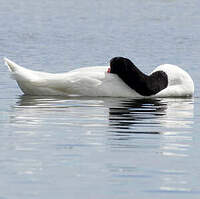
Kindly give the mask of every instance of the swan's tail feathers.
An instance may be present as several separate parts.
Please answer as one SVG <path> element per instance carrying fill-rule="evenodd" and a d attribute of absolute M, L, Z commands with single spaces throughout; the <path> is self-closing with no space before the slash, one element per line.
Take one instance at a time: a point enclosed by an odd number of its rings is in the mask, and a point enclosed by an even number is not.
<path fill-rule="evenodd" d="M 54 77 L 58 76 L 53 74 L 43 72 L 35 71 L 28 69 L 18 65 L 12 61 L 6 58 L 4 58 L 5 65 L 7 66 L 10 72 L 10 75 L 12 79 L 16 80 L 18 84 L 21 89 L 25 94 L 38 95 L 43 95 L 48 94 L 55 93 L 54 89 L 55 85 L 55 81 L 56 81 L 60 82 Z"/>
<path fill-rule="evenodd" d="M 5 65 L 6 65 L 11 73 L 10 75 L 12 79 L 16 80 L 18 83 L 21 82 L 36 82 L 38 81 L 38 77 L 39 77 L 36 72 L 29 69 L 23 67 L 6 58 L 4 58 Z"/>
<path fill-rule="evenodd" d="M 7 58 L 4 58 L 4 62 L 5 64 L 8 68 L 10 72 L 15 72 L 21 68 L 22 67 L 18 65 L 12 61 Z"/>
<path fill-rule="evenodd" d="M 27 79 L 27 72 L 26 74 L 27 69 L 24 68 L 15 63 L 7 58 L 4 58 L 4 62 L 5 64 L 8 68 L 11 73 L 10 72 L 10 77 L 15 80 L 17 81 L 20 80 L 25 79 L 23 80 Z"/>

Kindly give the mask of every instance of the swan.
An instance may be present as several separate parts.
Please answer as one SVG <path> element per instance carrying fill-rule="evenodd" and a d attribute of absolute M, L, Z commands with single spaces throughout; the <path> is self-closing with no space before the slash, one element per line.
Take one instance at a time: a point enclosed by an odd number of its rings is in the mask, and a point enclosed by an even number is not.
<path fill-rule="evenodd" d="M 149 76 L 140 71 L 129 59 L 122 57 L 115 57 L 110 60 L 110 66 L 99 66 L 79 68 L 65 73 L 51 73 L 35 71 L 20 66 L 7 58 L 4 58 L 5 63 L 11 73 L 11 75 L 17 82 L 17 83 L 25 95 L 41 95 L 72 96 L 70 95 L 79 96 L 124 97 L 148 98 L 157 97 L 189 97 L 193 96 L 194 90 L 194 84 L 192 79 L 188 73 L 176 65 L 166 64 L 158 66 Z"/>

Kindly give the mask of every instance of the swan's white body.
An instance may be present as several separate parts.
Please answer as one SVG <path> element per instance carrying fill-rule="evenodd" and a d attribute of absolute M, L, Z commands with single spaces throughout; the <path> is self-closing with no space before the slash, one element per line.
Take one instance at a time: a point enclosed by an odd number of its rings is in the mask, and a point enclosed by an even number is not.
<path fill-rule="evenodd" d="M 67 96 L 71 95 L 90 96 L 100 96 L 123 97 L 143 97 L 128 86 L 115 74 L 107 73 L 108 66 L 104 67 L 100 66 L 94 67 L 87 67 L 74 70 L 70 71 L 71 72 L 53 74 L 44 72 L 34 71 L 20 66 L 6 58 L 4 60 L 6 64 L 11 72 L 13 77 L 17 82 L 22 91 L 26 94 L 31 95 L 54 95 Z M 161 70 L 167 74 L 168 78 L 168 86 L 157 94 L 149 97 L 181 97 L 192 96 L 194 92 L 194 86 L 193 81 L 187 72 L 186 72 L 177 66 L 173 65 L 165 64 L 157 67 L 153 72 Z"/>

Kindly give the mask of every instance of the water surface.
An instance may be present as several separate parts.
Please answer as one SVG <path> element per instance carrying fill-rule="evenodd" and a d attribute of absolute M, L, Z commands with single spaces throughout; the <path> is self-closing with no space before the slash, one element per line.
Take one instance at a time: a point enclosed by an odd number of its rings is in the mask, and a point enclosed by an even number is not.
<path fill-rule="evenodd" d="M 129 58 L 145 72 L 149 73 L 158 65 L 165 63 L 177 64 L 190 73 L 195 83 L 195 98 L 149 99 L 105 98 L 71 97 L 50 97 L 24 96 L 20 91 L 15 82 L 10 79 L 8 71 L 2 60 L 0 70 L 0 99 L 1 105 L 0 128 L 0 198 L 4 199 L 13 198 L 25 199 L 30 198 L 58 198 L 105 199 L 110 198 L 121 199 L 138 198 L 142 199 L 191 198 L 200 198 L 200 185 L 199 158 L 200 148 L 199 123 L 200 113 L 199 78 L 200 26 L 199 1 L 156 0 L 152 1 L 141 0 L 109 1 L 76 0 L 72 1 L 42 1 L 7 0 L 1 2 L 0 11 L 0 58 L 5 56 L 26 67 L 37 70 L 53 72 L 63 72 L 83 66 L 100 65 L 107 65 L 113 56 L 124 56 Z"/>

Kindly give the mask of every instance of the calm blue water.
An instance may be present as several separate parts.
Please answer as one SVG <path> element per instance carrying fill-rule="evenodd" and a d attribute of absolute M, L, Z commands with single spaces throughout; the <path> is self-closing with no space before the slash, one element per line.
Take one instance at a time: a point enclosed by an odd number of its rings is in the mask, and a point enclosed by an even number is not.
<path fill-rule="evenodd" d="M 199 1 L 158 0 L 150 1 L 143 0 L 105 1 L 79 0 L 67 1 L 61 0 L 57 1 L 41 0 L 30 1 L 20 0 L 1 1 L 0 12 L 0 56 L 1 60 L 0 75 L 0 113 L 0 199 L 54 198 L 109 199 L 107 198 L 124 199 L 137 198 L 141 199 L 200 198 L 200 162 L 199 158 L 200 150 L 200 94 L 199 80 L 200 66 L 200 22 Z M 83 66 L 106 65 L 113 56 L 124 56 L 129 58 L 145 72 L 149 73 L 157 66 L 164 63 L 176 64 L 189 72 L 195 83 L 195 95 L 193 99 L 162 99 L 144 100 L 121 98 L 73 98 L 24 96 L 10 76 L 1 59 L 5 56 L 22 65 L 35 70 L 54 72 L 63 72 Z"/>

